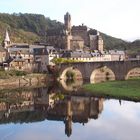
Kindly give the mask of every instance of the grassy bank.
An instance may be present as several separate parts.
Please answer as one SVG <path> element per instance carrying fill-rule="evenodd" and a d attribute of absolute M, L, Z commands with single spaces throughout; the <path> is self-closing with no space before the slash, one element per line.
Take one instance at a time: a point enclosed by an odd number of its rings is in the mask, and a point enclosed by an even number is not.
<path fill-rule="evenodd" d="M 114 81 L 101 83 L 95 84 L 87 84 L 83 86 L 84 90 L 85 90 L 97 96 L 109 97 L 112 98 L 125 99 L 129 100 L 140 101 L 140 79 L 130 79 L 132 80 L 122 81 Z"/>

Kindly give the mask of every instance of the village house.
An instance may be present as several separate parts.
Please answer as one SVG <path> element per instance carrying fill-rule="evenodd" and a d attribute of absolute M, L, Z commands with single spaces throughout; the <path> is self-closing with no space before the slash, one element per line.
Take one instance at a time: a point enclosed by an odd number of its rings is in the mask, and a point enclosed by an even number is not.
<path fill-rule="evenodd" d="M 109 50 L 108 54 L 111 56 L 111 61 L 121 61 L 125 60 L 125 52 L 124 51 L 116 50 Z"/>
<path fill-rule="evenodd" d="M 70 60 L 81 62 L 88 62 L 103 61 L 111 61 L 111 56 L 109 55 L 103 55 L 99 52 L 98 51 L 94 52 L 85 51 L 79 50 L 75 51 L 64 51 L 60 56 L 60 57 L 65 59 Z"/>
<path fill-rule="evenodd" d="M 29 92 L 25 91 L 21 91 L 23 92 L 20 94 L 16 94 L 19 92 L 14 93 L 14 95 L 12 95 L 12 98 L 18 99 L 18 98 L 22 100 L 18 103 L 19 102 L 13 103 L 15 102 L 11 103 L 7 102 L 4 101 L 0 102 L 0 118 L 4 117 L 4 116 L 8 118 L 11 113 L 12 113 L 12 114 L 16 112 L 16 113 L 19 112 L 30 111 L 34 110 L 34 97 L 32 91 L 27 91 Z M 9 94 L 8 96 L 10 96 Z"/>
<path fill-rule="evenodd" d="M 34 71 L 35 66 L 33 53 L 32 53 L 31 49 L 30 49 L 28 44 L 13 44 L 12 46 L 8 48 L 9 56 L 10 54 L 11 62 L 9 64 L 9 69 L 13 69 L 22 70 L 30 72 Z"/>
<path fill-rule="evenodd" d="M 37 62 L 38 66 L 38 71 L 40 72 L 44 72 L 48 71 L 48 66 L 50 65 L 54 65 L 53 61 L 52 63 L 53 58 L 58 58 L 59 56 L 57 52 L 53 46 L 41 46 L 43 47 L 35 48 L 34 46 L 33 50 L 34 54 L 34 60 L 36 64 Z"/>
<path fill-rule="evenodd" d="M 9 58 L 9 56 L 7 50 L 5 49 L 1 46 L 0 47 L 0 63 L 6 62 Z"/>

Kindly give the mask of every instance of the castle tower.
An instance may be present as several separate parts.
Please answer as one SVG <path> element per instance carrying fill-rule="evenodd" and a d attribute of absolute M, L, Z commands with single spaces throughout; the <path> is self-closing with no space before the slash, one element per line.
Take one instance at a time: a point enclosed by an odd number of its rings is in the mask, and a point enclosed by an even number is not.
<path fill-rule="evenodd" d="M 89 37 L 90 43 L 89 41 L 90 45 L 90 49 L 93 50 L 98 50 L 98 39 L 97 35 L 91 35 L 93 34 L 89 35 Z"/>
<path fill-rule="evenodd" d="M 64 22 L 65 28 L 68 32 L 69 36 L 71 33 L 71 15 L 67 12 L 65 16 L 64 14 Z"/>
<path fill-rule="evenodd" d="M 6 47 L 9 46 L 11 43 L 9 36 L 8 30 L 6 29 L 4 42 L 4 48 L 8 48 Z"/>
<path fill-rule="evenodd" d="M 97 50 L 101 52 L 103 52 L 104 47 L 104 43 L 102 37 L 98 31 L 96 30 L 90 30 L 89 33 L 89 39 L 90 49 L 93 50 Z"/>
<path fill-rule="evenodd" d="M 103 52 L 104 47 L 104 43 L 102 37 L 98 31 L 98 35 L 97 33 L 98 37 L 98 50 L 101 52 Z"/>
<path fill-rule="evenodd" d="M 65 127 L 65 134 L 69 137 L 71 135 L 72 131 L 72 107 L 71 100 L 68 100 L 66 106 L 66 114 Z"/>

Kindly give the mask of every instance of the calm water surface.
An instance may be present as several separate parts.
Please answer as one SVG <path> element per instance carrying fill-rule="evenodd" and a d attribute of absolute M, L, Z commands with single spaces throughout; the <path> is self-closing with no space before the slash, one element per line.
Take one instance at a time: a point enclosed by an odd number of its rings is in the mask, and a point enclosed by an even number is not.
<path fill-rule="evenodd" d="M 0 140 L 68 140 L 94 140 L 92 139 L 101 140 L 139 140 L 140 132 L 140 103 L 131 102 L 127 101 L 110 99 L 98 98 L 94 97 L 82 96 L 79 94 L 71 96 L 67 94 L 63 95 L 61 89 L 55 89 L 51 86 L 46 88 L 37 88 L 32 90 L 24 91 L 17 91 L 6 93 L 0 94 Z"/>

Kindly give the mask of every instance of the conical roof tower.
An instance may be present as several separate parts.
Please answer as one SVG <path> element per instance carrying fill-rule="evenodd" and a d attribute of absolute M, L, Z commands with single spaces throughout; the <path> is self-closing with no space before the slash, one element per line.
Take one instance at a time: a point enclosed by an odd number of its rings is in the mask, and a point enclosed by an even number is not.
<path fill-rule="evenodd" d="M 9 46 L 11 43 L 9 35 L 8 30 L 6 29 L 4 42 L 4 46 L 6 49 L 8 45 Z"/>

